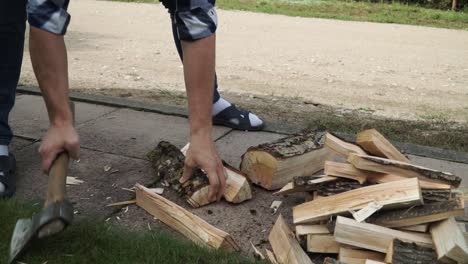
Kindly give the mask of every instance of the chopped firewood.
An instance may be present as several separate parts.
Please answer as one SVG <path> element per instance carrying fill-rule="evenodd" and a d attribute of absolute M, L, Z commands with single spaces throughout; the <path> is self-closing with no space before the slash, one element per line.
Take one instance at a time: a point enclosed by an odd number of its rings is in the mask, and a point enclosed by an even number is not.
<path fill-rule="evenodd" d="M 281 206 L 282 202 L 283 201 L 273 201 L 272 205 L 270 206 L 271 210 L 272 208 L 273 214 L 276 213 L 280 206 Z"/>
<path fill-rule="evenodd" d="M 342 157 L 343 157 L 347 158 L 351 153 L 355 153 L 363 155 L 367 155 L 367 153 L 359 146 L 353 143 L 349 142 L 346 141 L 330 133 L 327 133 L 325 137 L 325 143 L 326 147 L 333 151 L 336 154 Z"/>
<path fill-rule="evenodd" d="M 278 264 L 278 263 L 274 254 L 274 253 L 267 249 L 265 249 L 266 252 L 269 260 L 271 264 Z"/>
<path fill-rule="evenodd" d="M 239 170 L 225 163 L 224 166 L 226 170 L 227 175 L 226 184 L 226 189 L 224 193 L 224 197 L 228 202 L 235 203 L 240 203 L 252 199 L 251 187 L 245 174 L 244 174 Z"/>
<path fill-rule="evenodd" d="M 417 224 L 419 225 L 406 226 L 402 227 L 398 227 L 397 229 L 405 231 L 409 231 L 425 233 L 427 232 L 429 228 L 429 224 Z"/>
<path fill-rule="evenodd" d="M 325 164 L 324 169 L 324 173 L 327 175 L 331 176 L 342 177 L 358 181 L 362 185 L 365 181 L 366 183 L 367 178 L 365 173 L 362 173 L 352 165 L 348 163 L 343 163 L 331 161 L 326 161 Z"/>
<path fill-rule="evenodd" d="M 374 171 L 409 178 L 415 177 L 420 179 L 421 185 L 422 188 L 431 189 L 449 189 L 452 187 L 458 187 L 461 182 L 461 178 L 450 173 L 438 171 L 398 161 L 383 158 L 354 154 L 350 154 L 347 161 L 351 163 L 356 167 L 360 169 Z"/>
<path fill-rule="evenodd" d="M 67 176 L 66 179 L 66 185 L 78 185 L 84 183 L 84 181 L 83 180 L 79 180 L 78 178 L 70 176 Z"/>
<path fill-rule="evenodd" d="M 144 186 L 137 184 L 136 187 L 136 197 L 137 205 L 145 210 L 167 225 L 180 233 L 200 246 L 216 249 L 223 249 L 231 251 L 239 250 L 239 247 L 228 233 L 216 228 L 197 216 L 189 212 L 183 208 L 165 198 L 150 191 Z"/>
<path fill-rule="evenodd" d="M 133 204 L 137 203 L 136 202 L 136 201 L 134 198 L 133 200 L 125 201 L 117 202 L 106 205 L 106 207 L 121 206 Z"/>
<path fill-rule="evenodd" d="M 366 250 L 352 249 L 344 247 L 341 247 L 339 251 L 339 256 L 338 260 L 345 263 L 350 264 L 364 264 L 367 259 L 378 261 L 384 261 L 385 255 L 379 252 L 372 251 Z"/>
<path fill-rule="evenodd" d="M 332 253 L 336 254 L 338 253 L 340 248 L 340 244 L 336 242 L 333 235 L 320 235 L 310 234 L 308 235 L 307 236 L 307 250 L 308 252 L 319 253 Z"/>
<path fill-rule="evenodd" d="M 185 197 L 188 203 L 195 207 L 199 207 L 210 203 L 208 198 L 209 188 L 209 182 L 205 173 L 199 169 L 194 170 L 193 176 L 187 181 L 181 184 L 179 180 L 183 173 L 184 163 L 185 157 L 181 151 L 175 146 L 167 142 L 161 141 L 155 149 L 148 154 L 156 173 L 156 176 L 163 181 L 168 183 L 176 192 Z M 251 198 L 251 188 L 245 176 L 239 171 L 225 164 L 227 176 L 224 197 L 228 202 L 239 203 Z"/>
<path fill-rule="evenodd" d="M 279 264 L 314 264 L 303 250 L 296 239 L 292 231 L 291 231 L 281 215 L 280 214 L 269 235 L 269 241 L 272 247 Z"/>
<path fill-rule="evenodd" d="M 339 216 L 337 218 L 334 235 L 337 242 L 379 252 L 386 253 L 390 244 L 395 237 L 406 241 L 424 244 L 428 245 L 432 245 L 432 240 L 430 235 L 415 233 L 410 233 L 366 223 L 360 223 L 352 219 Z"/>
<path fill-rule="evenodd" d="M 252 242 L 250 242 L 252 247 L 254 251 L 254 255 L 259 258 L 263 260 L 265 259 L 264 255 L 258 250 Z"/>
<path fill-rule="evenodd" d="M 400 181 L 369 186 L 330 196 L 304 203 L 293 208 L 293 218 L 295 224 L 306 223 L 326 219 L 330 216 L 338 214 L 346 213 L 350 210 L 358 210 L 363 208 L 372 202 L 377 202 L 385 208 L 409 207 L 413 205 L 421 205 L 422 199 L 418 179 L 413 178 Z"/>
<path fill-rule="evenodd" d="M 385 258 L 385 262 L 395 264 L 422 264 L 437 263 L 437 256 L 435 251 L 432 247 L 425 245 L 418 244 L 410 242 L 405 242 L 398 239 L 394 239 L 390 245 Z"/>
<path fill-rule="evenodd" d="M 375 224 L 393 228 L 400 227 L 423 224 L 442 220 L 453 216 L 464 215 L 464 201 L 459 198 L 455 198 L 457 199 L 436 203 L 428 203 L 423 205 L 411 207 L 412 208 L 380 212 L 376 215 L 369 218 L 367 221 Z"/>
<path fill-rule="evenodd" d="M 316 235 L 323 234 L 330 234 L 330 232 L 326 226 L 327 225 L 296 225 L 296 235 L 300 236 L 312 234 Z"/>
<path fill-rule="evenodd" d="M 398 150 L 381 134 L 375 129 L 370 129 L 358 133 L 356 139 L 356 143 L 372 155 L 395 160 L 407 163 L 410 163 L 410 160 L 407 158 Z"/>
<path fill-rule="evenodd" d="M 324 148 L 324 132 L 305 132 L 269 143 L 263 144 L 256 147 L 250 147 L 242 157 L 241 166 L 241 171 L 244 172 L 253 183 L 261 186 L 266 189 L 271 190 L 279 189 L 292 180 L 296 176 L 302 176 L 311 175 L 323 169 L 325 160 L 332 158 L 332 153 L 326 148 Z"/>
<path fill-rule="evenodd" d="M 468 263 L 468 247 L 464 238 L 463 234 L 459 228 L 454 218 L 451 217 L 447 219 L 431 225 L 430 229 L 436 250 L 439 261 L 445 262 L 450 260 L 454 260 L 458 263 Z"/>

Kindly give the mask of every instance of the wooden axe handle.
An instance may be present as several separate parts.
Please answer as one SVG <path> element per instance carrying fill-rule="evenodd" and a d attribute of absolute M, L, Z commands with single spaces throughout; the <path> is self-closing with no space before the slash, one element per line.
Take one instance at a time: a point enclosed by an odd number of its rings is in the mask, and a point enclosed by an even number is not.
<path fill-rule="evenodd" d="M 66 197 L 66 180 L 68 173 L 69 154 L 66 152 L 61 152 L 57 157 L 53 163 L 49 171 L 49 176 L 47 192 L 46 199 L 44 207 L 46 207 L 51 204 L 57 202 L 63 201 Z M 69 102 L 74 120 L 75 111 L 73 102 Z"/>
<path fill-rule="evenodd" d="M 53 163 L 51 168 L 49 172 L 49 176 L 47 192 L 45 207 L 53 203 L 63 201 L 66 195 L 66 180 L 68 169 L 69 156 L 67 152 L 62 152 L 56 159 Z"/>

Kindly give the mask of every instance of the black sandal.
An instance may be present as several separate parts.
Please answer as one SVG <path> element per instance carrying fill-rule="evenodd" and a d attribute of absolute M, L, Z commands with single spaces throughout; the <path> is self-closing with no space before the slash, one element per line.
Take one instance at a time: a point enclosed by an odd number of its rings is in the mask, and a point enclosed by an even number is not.
<path fill-rule="evenodd" d="M 249 116 L 250 112 L 245 110 L 239 109 L 233 104 L 228 107 L 213 117 L 213 124 L 218 125 L 229 127 L 233 129 L 248 131 L 258 131 L 264 129 L 264 122 L 258 126 L 252 126 L 250 122 Z"/>
<path fill-rule="evenodd" d="M 14 156 L 15 155 L 10 154 L 9 156 L 0 156 L 0 172 L 4 173 L 0 175 L 0 181 L 5 187 L 5 191 L 2 193 L 0 193 L 0 198 L 9 198 L 15 194 L 16 188 L 16 179 L 15 175 L 16 169 L 16 160 Z"/>

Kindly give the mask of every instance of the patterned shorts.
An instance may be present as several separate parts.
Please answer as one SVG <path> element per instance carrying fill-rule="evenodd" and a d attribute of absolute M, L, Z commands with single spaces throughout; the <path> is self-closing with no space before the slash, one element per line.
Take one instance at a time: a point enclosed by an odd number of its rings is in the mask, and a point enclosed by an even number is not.
<path fill-rule="evenodd" d="M 176 26 L 177 32 L 179 39 L 187 41 L 192 41 L 205 38 L 215 33 L 217 26 L 217 15 L 215 7 L 215 0 L 161 0 L 165 7 L 169 9 L 169 13 L 173 16 L 173 22 Z"/>
<path fill-rule="evenodd" d="M 67 11 L 69 0 L 28 0 L 27 9 L 27 18 L 30 25 L 47 31 L 53 33 L 60 35 L 65 35 L 68 25 L 70 21 L 70 15 Z"/>

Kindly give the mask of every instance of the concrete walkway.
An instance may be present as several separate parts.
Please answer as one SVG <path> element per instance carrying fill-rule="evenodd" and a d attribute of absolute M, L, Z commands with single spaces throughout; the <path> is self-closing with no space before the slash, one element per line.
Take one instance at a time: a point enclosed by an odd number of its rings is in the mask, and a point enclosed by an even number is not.
<path fill-rule="evenodd" d="M 133 229 L 152 228 L 163 226 L 136 206 L 130 206 L 128 211 L 115 211 L 115 208 L 105 207 L 109 203 L 132 199 L 133 194 L 121 188 L 131 188 L 136 182 L 144 184 L 150 182 L 154 175 L 152 168 L 145 155 L 162 140 L 170 141 L 179 147 L 185 145 L 189 137 L 188 131 L 189 125 L 186 118 L 85 103 L 76 103 L 76 123 L 81 137 L 82 147 L 80 162 L 71 162 L 69 175 L 77 177 L 85 182 L 81 184 L 67 187 L 69 197 L 74 204 L 77 216 L 104 220 L 110 217 L 111 221 Z M 37 154 L 38 142 L 48 127 L 47 113 L 41 96 L 19 95 L 11 117 L 11 122 L 16 136 L 11 146 L 18 160 L 18 198 L 40 204 L 44 196 L 48 177 L 41 174 L 39 158 Z M 269 208 L 273 200 L 284 200 L 279 212 L 289 219 L 291 215 L 291 206 L 303 202 L 302 196 L 276 197 L 262 189 L 253 187 L 253 200 L 235 206 L 222 202 L 191 211 L 212 224 L 230 233 L 247 252 L 251 249 L 248 240 L 261 247 L 267 240 L 268 231 L 277 216 L 272 214 Z M 248 147 L 280 138 L 285 135 L 267 132 L 241 132 L 221 127 L 215 127 L 214 136 L 223 159 L 234 166 L 238 166 L 242 155 Z M 468 186 L 468 164 L 443 161 L 431 158 L 410 155 L 411 159 L 418 164 L 454 173 L 465 178 L 461 185 Z M 164 196 L 189 209 L 185 202 L 167 189 Z M 107 173 L 102 168 L 107 165 L 112 167 Z"/>

